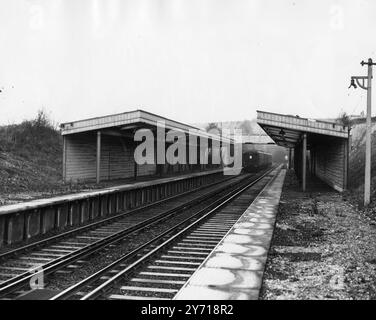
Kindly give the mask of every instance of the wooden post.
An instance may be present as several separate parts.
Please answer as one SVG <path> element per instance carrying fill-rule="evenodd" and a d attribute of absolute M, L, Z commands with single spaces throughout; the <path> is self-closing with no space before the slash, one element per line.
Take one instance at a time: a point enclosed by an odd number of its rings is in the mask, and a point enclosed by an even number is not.
<path fill-rule="evenodd" d="M 191 173 L 191 167 L 189 159 L 191 158 L 189 158 L 190 152 L 190 147 L 189 134 L 185 134 L 186 144 L 186 156 L 185 158 L 186 162 L 184 168 L 185 166 L 185 171 L 189 171 L 187 172 Z"/>
<path fill-rule="evenodd" d="M 97 133 L 97 142 L 96 159 L 96 182 L 99 183 L 100 183 L 100 167 L 101 149 L 101 133 L 99 130 Z"/>
<path fill-rule="evenodd" d="M 292 148 L 291 157 L 292 155 L 291 164 L 291 168 L 295 170 L 295 160 L 296 162 L 295 155 L 295 148 L 296 147 Z"/>
<path fill-rule="evenodd" d="M 306 166 L 307 146 L 307 136 L 305 132 L 303 135 L 302 156 L 302 189 L 304 193 L 306 190 Z"/>
<path fill-rule="evenodd" d="M 292 165 L 292 161 L 291 156 L 292 158 L 292 151 L 290 147 L 289 149 L 289 157 L 288 168 L 291 169 Z"/>

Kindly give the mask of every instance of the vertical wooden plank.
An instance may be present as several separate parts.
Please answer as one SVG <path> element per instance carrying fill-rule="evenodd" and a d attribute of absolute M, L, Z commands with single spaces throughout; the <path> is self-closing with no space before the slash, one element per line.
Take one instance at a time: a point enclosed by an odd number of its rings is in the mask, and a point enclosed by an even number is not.
<path fill-rule="evenodd" d="M 134 166 L 134 179 L 137 179 L 137 175 L 138 165 L 136 161 L 136 158 L 135 160 L 133 156 Z M 136 145 L 134 145 L 134 149 L 133 154 L 135 154 Z"/>
<path fill-rule="evenodd" d="M 99 130 L 97 133 L 97 141 L 96 158 L 96 182 L 99 183 L 100 183 L 100 167 L 101 149 L 101 133 Z"/>
<path fill-rule="evenodd" d="M 137 177 L 137 172 L 138 166 L 136 162 L 134 162 L 134 178 L 136 181 Z"/>
<path fill-rule="evenodd" d="M 2 247 L 6 241 L 6 236 L 5 232 L 6 228 L 5 229 L 6 222 L 5 224 L 6 220 L 5 214 L 4 216 L 0 216 L 0 247 Z"/>
<path fill-rule="evenodd" d="M 302 156 L 302 189 L 304 193 L 306 190 L 306 166 L 307 142 L 307 136 L 305 132 L 303 135 Z"/>
<path fill-rule="evenodd" d="M 343 140 L 343 147 L 344 157 L 343 174 L 343 189 L 345 190 L 347 189 L 348 179 L 348 154 L 349 156 L 348 149 L 348 142 L 347 140 Z"/>
<path fill-rule="evenodd" d="M 66 138 L 67 137 L 63 136 L 63 182 L 66 182 Z"/>

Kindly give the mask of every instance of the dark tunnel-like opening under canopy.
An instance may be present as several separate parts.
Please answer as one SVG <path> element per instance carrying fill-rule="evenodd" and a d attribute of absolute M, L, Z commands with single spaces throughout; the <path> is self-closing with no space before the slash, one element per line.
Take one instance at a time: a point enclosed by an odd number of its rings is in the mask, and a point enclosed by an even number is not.
<path fill-rule="evenodd" d="M 333 122 L 304 118 L 297 116 L 279 114 L 261 111 L 257 111 L 257 122 L 262 128 L 273 140 L 278 145 L 289 148 L 289 166 L 293 167 L 298 177 L 301 182 L 303 191 L 306 190 L 307 173 L 316 176 L 340 192 L 346 189 L 348 176 L 349 128 L 341 124 Z"/>

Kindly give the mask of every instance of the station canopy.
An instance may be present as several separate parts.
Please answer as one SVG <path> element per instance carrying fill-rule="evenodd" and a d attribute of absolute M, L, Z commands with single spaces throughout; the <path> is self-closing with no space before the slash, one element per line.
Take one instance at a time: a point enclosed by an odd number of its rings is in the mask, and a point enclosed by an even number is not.
<path fill-rule="evenodd" d="M 208 138 L 215 140 L 221 140 L 219 135 L 212 134 L 193 126 L 176 121 L 142 110 L 136 110 L 117 114 L 116 114 L 64 123 L 61 124 L 61 133 L 63 136 L 81 133 L 86 133 L 100 131 L 106 135 L 120 136 L 124 137 L 133 138 L 134 131 L 140 129 L 148 129 L 155 130 L 163 122 L 164 126 L 166 130 L 177 130 L 185 133 Z M 231 143 L 234 141 L 228 137 L 222 137 L 222 141 Z"/>
<path fill-rule="evenodd" d="M 325 139 L 336 138 L 341 138 L 348 139 L 349 135 L 348 127 L 338 123 L 313 119 L 303 118 L 298 116 L 286 115 L 262 111 L 257 110 L 257 122 L 262 128 L 273 140 L 278 145 L 289 148 L 294 148 L 301 140 L 303 132 L 307 134 L 307 140 L 308 146 L 311 145 L 325 143 Z"/>

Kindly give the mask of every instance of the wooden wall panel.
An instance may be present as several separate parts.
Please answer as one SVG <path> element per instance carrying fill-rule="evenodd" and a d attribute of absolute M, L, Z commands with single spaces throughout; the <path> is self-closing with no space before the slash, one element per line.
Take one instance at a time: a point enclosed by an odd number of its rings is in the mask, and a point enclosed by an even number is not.
<path fill-rule="evenodd" d="M 96 176 L 96 135 L 77 135 L 66 136 L 66 180 L 95 180 Z M 101 179 L 104 180 L 127 178 L 134 176 L 134 170 L 133 147 L 128 145 L 123 138 L 119 137 L 108 136 L 102 135 L 101 160 Z"/>
<path fill-rule="evenodd" d="M 97 133 L 91 133 L 68 135 L 65 136 L 66 144 L 65 180 L 79 181 L 92 181 L 96 179 L 96 143 Z M 134 146 L 132 142 L 121 137 L 102 134 L 101 139 L 101 159 L 100 168 L 102 181 L 129 178 L 133 178 L 135 166 L 134 163 Z M 187 173 L 191 171 L 189 165 L 178 164 L 172 165 L 166 164 L 162 171 L 169 174 L 178 173 Z M 156 174 L 156 164 L 145 164 L 143 165 L 137 165 L 137 176 L 151 176 Z"/>
<path fill-rule="evenodd" d="M 134 173 L 133 147 L 126 143 L 124 139 L 120 137 L 108 136 L 102 136 L 101 163 L 101 180 L 109 180 L 133 177 Z"/>
<path fill-rule="evenodd" d="M 156 174 L 156 165 L 154 164 L 145 164 L 141 165 L 138 165 L 137 171 L 137 175 L 139 176 L 143 176 L 152 175 Z"/>
<path fill-rule="evenodd" d="M 95 179 L 96 171 L 96 136 L 92 135 L 77 135 L 73 136 L 65 136 L 66 142 L 66 180 L 86 180 Z"/>
<path fill-rule="evenodd" d="M 345 180 L 345 174 L 346 166 L 345 157 L 346 149 L 345 145 L 346 141 L 344 140 L 335 141 L 329 142 L 325 145 L 320 145 L 315 148 L 316 168 L 316 175 L 321 179 L 326 182 L 334 188 L 339 191 L 343 191 L 346 187 L 344 184 Z"/>

